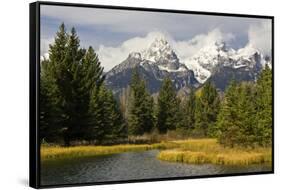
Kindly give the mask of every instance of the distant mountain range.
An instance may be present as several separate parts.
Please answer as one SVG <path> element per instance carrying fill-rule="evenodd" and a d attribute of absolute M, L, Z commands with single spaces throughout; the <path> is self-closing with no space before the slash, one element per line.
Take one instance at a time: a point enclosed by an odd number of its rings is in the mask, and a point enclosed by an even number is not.
<path fill-rule="evenodd" d="M 106 73 L 106 85 L 116 94 L 120 93 L 124 89 L 130 84 L 132 70 L 136 68 L 141 76 L 146 80 L 147 86 L 151 93 L 157 93 L 160 88 L 162 80 L 166 77 L 169 77 L 173 82 L 174 86 L 177 91 L 189 92 L 190 88 L 198 88 L 208 80 L 212 81 L 218 89 L 223 91 L 228 84 L 230 80 L 234 79 L 238 81 L 247 81 L 256 80 L 258 74 L 264 67 L 267 63 L 271 68 L 271 58 L 264 55 L 256 49 L 249 45 L 238 50 L 227 47 L 227 44 L 223 42 L 216 42 L 202 48 L 194 55 L 184 61 L 180 60 L 171 46 L 165 38 L 159 37 L 154 40 L 150 45 L 149 48 L 141 52 L 131 52 L 126 59 Z"/>

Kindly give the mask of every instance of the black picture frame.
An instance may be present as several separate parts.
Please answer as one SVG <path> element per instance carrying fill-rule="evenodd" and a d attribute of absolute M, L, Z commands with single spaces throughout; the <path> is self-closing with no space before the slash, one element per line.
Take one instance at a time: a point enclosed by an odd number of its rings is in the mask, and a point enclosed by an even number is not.
<path fill-rule="evenodd" d="M 29 124 L 30 122 L 29 132 L 29 186 L 35 188 L 50 188 L 61 187 L 84 186 L 92 185 L 113 184 L 127 183 L 160 181 L 189 179 L 202 178 L 224 177 L 263 174 L 274 174 L 274 16 L 257 15 L 239 14 L 227 13 L 209 12 L 193 11 L 181 10 L 159 9 L 152 8 L 130 7 L 86 4 L 70 3 L 39 1 L 29 4 L 29 34 L 30 62 L 29 101 Z M 175 177 L 152 179 L 139 179 L 135 180 L 113 181 L 99 182 L 66 184 L 46 185 L 40 185 L 40 162 L 39 119 L 39 111 L 40 109 L 39 104 L 40 98 L 39 94 L 40 74 L 40 5 L 51 5 L 62 6 L 96 8 L 109 9 L 126 10 L 155 12 L 174 13 L 201 15 L 207 15 L 231 17 L 258 18 L 271 20 L 272 32 L 272 90 L 273 94 L 272 99 L 273 104 L 272 105 L 272 135 L 272 170 L 264 172 L 251 172 L 235 174 L 227 174 L 209 175 L 197 176 Z"/>

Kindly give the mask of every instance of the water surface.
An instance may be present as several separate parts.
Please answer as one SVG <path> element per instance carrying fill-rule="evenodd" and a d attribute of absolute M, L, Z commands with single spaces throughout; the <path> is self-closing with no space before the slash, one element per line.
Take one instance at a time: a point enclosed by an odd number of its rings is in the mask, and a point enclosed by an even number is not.
<path fill-rule="evenodd" d="M 62 184 L 85 183 L 109 181 L 131 180 L 138 179 L 151 179 L 156 178 L 179 177 L 193 176 L 237 173 L 271 171 L 271 167 L 268 165 L 233 166 L 227 166 L 208 164 L 197 165 L 191 164 L 175 163 L 157 160 L 158 150 L 149 150 L 151 151 L 135 152 L 128 152 L 117 154 L 87 158 L 78 158 L 69 160 L 57 161 L 47 161 L 41 164 L 41 185 L 57 185 Z"/>

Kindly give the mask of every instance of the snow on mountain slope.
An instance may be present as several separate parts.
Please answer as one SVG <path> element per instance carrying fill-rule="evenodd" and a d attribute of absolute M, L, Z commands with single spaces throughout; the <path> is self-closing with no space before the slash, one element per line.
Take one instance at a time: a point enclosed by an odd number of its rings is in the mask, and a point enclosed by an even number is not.
<path fill-rule="evenodd" d="M 147 49 L 143 50 L 142 53 L 138 52 L 131 52 L 127 58 L 122 62 L 109 71 L 106 75 L 106 83 L 117 95 L 123 89 L 127 87 L 130 81 L 132 70 L 137 67 L 139 74 L 147 81 L 148 88 L 150 92 L 155 93 L 159 91 L 163 78 L 169 77 L 173 82 L 177 91 L 183 89 L 187 92 L 189 88 L 199 87 L 199 83 L 196 79 L 192 70 L 188 69 L 186 65 L 180 62 L 176 54 L 168 42 L 163 37 L 159 37 L 154 40 Z"/>
<path fill-rule="evenodd" d="M 169 72 L 179 72 L 186 71 L 189 69 L 182 63 L 180 63 L 179 59 L 174 51 L 168 42 L 163 36 L 155 38 L 155 39 L 150 45 L 149 47 L 141 52 L 132 52 L 130 53 L 128 58 L 126 59 L 132 59 L 137 60 L 139 61 L 141 66 L 145 63 L 154 64 L 161 70 Z M 122 64 L 122 66 L 121 67 L 120 64 L 115 67 L 111 70 L 121 69 L 125 69 L 125 67 L 131 67 L 135 65 L 133 64 Z"/>
<path fill-rule="evenodd" d="M 264 67 L 267 63 L 271 68 L 271 63 L 269 58 L 264 57 L 258 50 L 254 48 L 250 45 L 248 45 L 243 48 L 236 50 L 227 46 L 224 42 L 216 42 L 207 46 L 206 46 L 201 49 L 194 55 L 188 58 L 184 62 L 189 69 L 193 70 L 196 78 L 200 83 L 204 83 L 212 74 L 216 67 L 230 67 L 236 69 L 246 67 L 244 68 Z"/>
<path fill-rule="evenodd" d="M 157 37 L 151 44 L 148 49 L 147 49 L 142 52 L 143 56 L 144 59 L 153 62 L 158 63 L 156 64 L 167 70 L 171 70 L 171 71 L 179 69 L 180 65 L 179 60 L 177 56 L 172 48 L 166 39 L 162 36 L 161 37 Z"/>
<path fill-rule="evenodd" d="M 195 72 L 195 76 L 200 83 L 204 83 L 211 75 L 213 69 L 223 61 L 224 66 L 225 65 L 231 65 L 230 61 L 229 57 L 230 57 L 234 54 L 234 50 L 233 49 L 229 49 L 227 48 L 225 43 L 223 42 L 220 43 L 216 42 L 213 44 L 211 44 L 200 49 L 197 53 L 186 60 L 185 61 L 186 66 Z"/>
<path fill-rule="evenodd" d="M 197 60 L 193 60 L 191 59 L 186 62 L 187 67 L 194 72 L 195 77 L 201 84 L 205 82 L 211 75 L 211 72 L 208 70 L 204 68 L 200 65 L 199 65 Z"/>
<path fill-rule="evenodd" d="M 161 86 L 161 82 L 165 77 L 169 77 L 173 82 L 176 89 L 188 91 L 189 88 L 196 88 L 207 81 L 209 79 L 214 81 L 215 85 L 223 91 L 230 79 L 234 77 L 238 81 L 248 81 L 255 80 L 259 73 L 266 64 L 271 65 L 270 57 L 264 55 L 259 51 L 250 45 L 248 45 L 243 48 L 236 50 L 230 47 L 223 41 L 212 42 L 198 50 L 196 53 L 187 58 L 179 59 L 173 48 L 163 36 L 159 36 L 154 39 L 147 49 L 140 52 L 131 52 L 126 59 L 108 72 L 106 82 L 115 92 L 120 92 L 120 89 L 125 88 L 129 83 L 132 71 L 132 69 L 137 68 L 142 76 L 147 80 L 148 86 L 151 92 L 157 92 Z"/>

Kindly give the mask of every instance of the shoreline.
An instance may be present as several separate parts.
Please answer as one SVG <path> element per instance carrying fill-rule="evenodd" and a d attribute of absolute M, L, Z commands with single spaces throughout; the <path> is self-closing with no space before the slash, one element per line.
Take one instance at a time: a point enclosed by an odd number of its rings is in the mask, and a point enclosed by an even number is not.
<path fill-rule="evenodd" d="M 243 165 L 271 163 L 272 151 L 270 147 L 266 148 L 262 147 L 252 148 L 254 149 L 237 147 L 238 148 L 226 148 L 217 143 L 217 139 L 190 139 L 186 140 L 180 140 L 170 141 L 152 144 L 128 144 L 105 146 L 96 146 L 92 145 L 84 146 L 64 147 L 56 146 L 41 146 L 41 162 L 69 159 L 98 156 L 122 153 L 125 152 L 131 152 L 144 151 L 156 149 L 161 150 L 157 156 L 157 159 L 164 161 L 191 164 L 208 164 L 231 165 Z"/>

